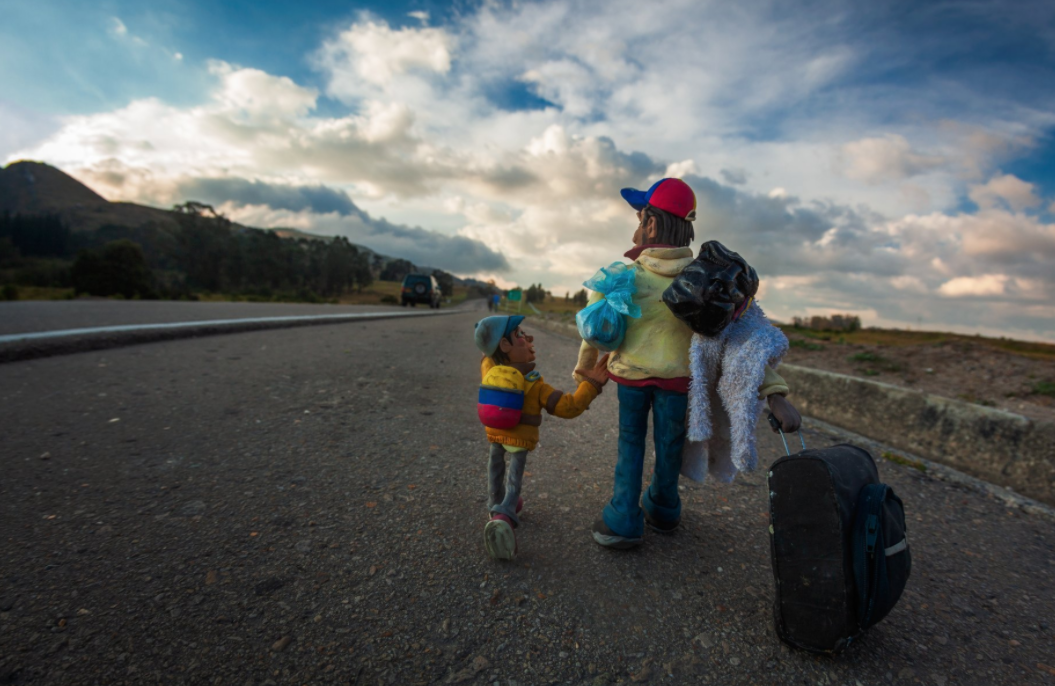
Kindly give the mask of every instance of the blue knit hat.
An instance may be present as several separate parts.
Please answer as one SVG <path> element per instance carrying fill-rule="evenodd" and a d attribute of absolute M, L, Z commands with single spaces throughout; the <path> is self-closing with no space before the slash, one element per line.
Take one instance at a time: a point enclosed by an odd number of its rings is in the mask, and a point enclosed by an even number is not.
<path fill-rule="evenodd" d="M 474 336 L 476 346 L 481 352 L 489 357 L 493 355 L 498 348 L 501 339 L 508 336 L 516 330 L 525 317 L 521 315 L 488 316 L 476 323 Z"/>

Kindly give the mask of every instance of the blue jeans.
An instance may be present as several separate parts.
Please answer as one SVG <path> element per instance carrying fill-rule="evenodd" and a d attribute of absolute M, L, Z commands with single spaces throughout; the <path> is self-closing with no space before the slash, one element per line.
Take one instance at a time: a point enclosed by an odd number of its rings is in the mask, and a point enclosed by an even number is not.
<path fill-rule="evenodd" d="M 680 520 L 681 510 L 678 483 L 682 460 L 682 450 L 686 435 L 687 394 L 663 390 L 653 386 L 637 387 L 618 385 L 619 411 L 619 431 L 618 458 L 615 470 L 613 497 L 603 511 L 603 521 L 617 535 L 636 539 L 643 535 L 644 517 L 639 500 L 652 519 L 662 523 L 672 523 Z M 656 462 L 650 486 L 641 499 L 641 489 L 645 448 L 650 407 L 653 415 L 653 428 Z"/>

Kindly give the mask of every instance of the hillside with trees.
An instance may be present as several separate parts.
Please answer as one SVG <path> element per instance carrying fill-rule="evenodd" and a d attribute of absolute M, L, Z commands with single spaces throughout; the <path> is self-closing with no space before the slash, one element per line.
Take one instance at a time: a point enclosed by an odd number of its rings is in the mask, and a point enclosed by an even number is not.
<path fill-rule="evenodd" d="M 20 161 L 0 170 L 0 283 L 9 295 L 20 287 L 72 289 L 79 294 L 149 298 L 196 298 L 198 293 L 221 294 L 264 300 L 322 301 L 367 288 L 376 280 L 400 281 L 407 273 L 428 272 L 435 276 L 446 296 L 452 294 L 457 278 L 441 270 L 417 266 L 406 260 L 388 257 L 339 237 L 324 237 L 288 229 L 266 230 L 235 224 L 209 205 L 190 200 L 167 210 L 126 203 L 111 203 L 59 170 L 42 163 Z"/>

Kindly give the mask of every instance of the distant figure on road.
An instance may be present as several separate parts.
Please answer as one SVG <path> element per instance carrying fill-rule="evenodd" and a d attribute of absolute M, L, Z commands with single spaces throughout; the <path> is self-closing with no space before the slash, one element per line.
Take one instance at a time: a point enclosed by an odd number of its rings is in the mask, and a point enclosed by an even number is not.
<path fill-rule="evenodd" d="M 489 311 L 498 311 L 501 296 L 497 293 L 490 296 L 489 301 Z"/>
<path fill-rule="evenodd" d="M 481 384 L 478 411 L 490 444 L 488 506 L 490 518 L 484 529 L 485 548 L 492 559 L 512 560 L 518 551 L 513 529 L 519 525 L 519 513 L 523 505 L 521 490 L 527 454 L 537 446 L 543 408 L 551 415 L 571 419 L 585 411 L 607 382 L 607 356 L 593 362 L 590 367 L 576 370 L 582 380 L 573 394 L 566 394 L 549 386 L 535 368 L 535 352 L 532 336 L 527 335 L 520 326 L 524 316 L 488 316 L 476 324 L 474 342 L 484 356 L 481 365 Z M 507 456 L 509 460 L 508 473 L 506 467 Z"/>
<path fill-rule="evenodd" d="M 643 542 L 644 524 L 661 533 L 672 533 L 680 525 L 681 505 L 678 489 L 686 431 L 690 371 L 689 350 L 693 332 L 688 325 L 674 316 L 661 297 L 674 280 L 693 260 L 693 251 L 688 247 L 694 238 L 693 222 L 696 215 L 696 198 L 690 187 L 680 179 L 664 178 L 645 191 L 627 188 L 621 191 L 622 197 L 637 211 L 638 225 L 632 237 L 634 247 L 624 255 L 631 261 L 636 291 L 631 300 L 640 308 L 640 318 L 627 317 L 625 337 L 610 355 L 609 374 L 618 386 L 619 414 L 619 436 L 613 495 L 593 527 L 593 538 L 599 545 L 617 549 L 633 548 Z M 757 396 L 770 398 L 770 406 L 787 431 L 793 431 L 796 423 L 792 415 L 785 411 L 787 384 L 768 366 Z M 652 415 L 656 458 L 651 484 L 641 496 L 646 438 L 650 411 Z M 574 378 L 581 380 L 579 369 L 591 369 L 600 351 L 583 341 Z M 595 291 L 588 301 L 592 305 L 604 296 Z"/>

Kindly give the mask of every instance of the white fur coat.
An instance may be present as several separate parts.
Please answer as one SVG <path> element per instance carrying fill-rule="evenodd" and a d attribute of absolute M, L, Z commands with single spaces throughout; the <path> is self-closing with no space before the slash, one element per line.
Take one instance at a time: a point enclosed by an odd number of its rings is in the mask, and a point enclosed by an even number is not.
<path fill-rule="evenodd" d="M 776 368 L 788 349 L 788 341 L 782 332 L 770 323 L 759 306 L 753 302 L 740 318 L 725 328 L 718 336 L 711 338 L 694 333 L 690 348 L 690 365 L 691 375 L 687 424 L 687 438 L 683 452 L 681 474 L 696 481 L 703 481 L 708 474 L 723 482 L 730 483 L 738 472 L 753 470 L 757 465 L 758 457 L 754 439 L 756 423 L 766 401 L 758 399 L 758 391 L 764 379 L 766 365 Z"/>

